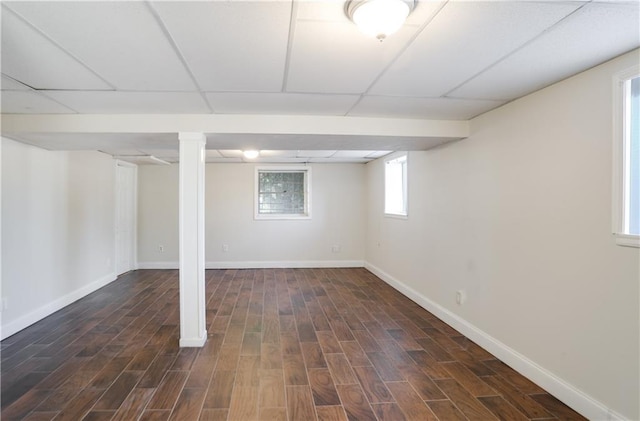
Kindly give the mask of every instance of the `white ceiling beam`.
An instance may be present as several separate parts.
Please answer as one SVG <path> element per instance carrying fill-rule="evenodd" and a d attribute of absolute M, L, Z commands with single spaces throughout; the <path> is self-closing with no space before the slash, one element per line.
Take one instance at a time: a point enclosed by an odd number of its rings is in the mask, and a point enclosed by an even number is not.
<path fill-rule="evenodd" d="M 433 120 L 357 117 L 321 116 L 246 115 L 189 115 L 131 114 L 59 115 L 35 114 L 29 115 L 3 114 L 1 118 L 2 122 L 2 132 L 7 134 L 16 133 L 162 133 L 195 132 L 225 134 L 295 134 L 377 136 L 412 137 L 432 137 L 458 139 L 469 137 L 469 121 L 449 120 Z"/>

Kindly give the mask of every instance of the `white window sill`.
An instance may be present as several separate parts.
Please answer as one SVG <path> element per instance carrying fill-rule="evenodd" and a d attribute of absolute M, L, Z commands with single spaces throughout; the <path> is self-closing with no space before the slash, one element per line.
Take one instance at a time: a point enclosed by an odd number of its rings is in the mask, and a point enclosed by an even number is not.
<path fill-rule="evenodd" d="M 281 214 L 277 215 L 254 215 L 254 219 L 257 220 L 307 220 L 311 219 L 311 215 L 292 215 Z"/>
<path fill-rule="evenodd" d="M 385 213 L 384 216 L 387 217 L 397 219 L 401 219 L 406 220 L 408 219 L 408 215 L 406 214 L 397 214 Z"/>
<path fill-rule="evenodd" d="M 616 243 L 621 246 L 632 247 L 636 247 L 640 248 L 640 236 L 638 235 L 620 234 L 614 234 L 616 239 Z"/>

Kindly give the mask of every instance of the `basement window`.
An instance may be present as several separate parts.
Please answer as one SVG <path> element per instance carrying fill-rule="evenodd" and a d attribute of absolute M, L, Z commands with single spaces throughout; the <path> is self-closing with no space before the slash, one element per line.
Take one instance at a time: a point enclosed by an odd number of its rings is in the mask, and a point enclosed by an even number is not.
<path fill-rule="evenodd" d="M 614 166 L 613 229 L 618 245 L 640 247 L 640 65 L 634 67 L 616 76 L 614 88 Z"/>
<path fill-rule="evenodd" d="M 408 214 L 407 197 L 408 190 L 407 187 L 407 153 L 384 160 L 385 162 L 385 215 L 396 217 L 406 218 Z"/>
<path fill-rule="evenodd" d="M 311 167 L 288 166 L 286 167 L 257 167 L 255 179 L 255 219 L 309 219 L 311 215 L 310 209 L 311 201 Z"/>

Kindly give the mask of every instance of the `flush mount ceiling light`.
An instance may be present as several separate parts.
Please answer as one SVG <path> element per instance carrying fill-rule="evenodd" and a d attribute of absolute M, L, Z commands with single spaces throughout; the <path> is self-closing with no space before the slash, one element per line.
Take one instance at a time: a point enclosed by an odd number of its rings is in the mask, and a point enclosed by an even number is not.
<path fill-rule="evenodd" d="M 244 150 L 243 153 L 244 157 L 248 159 L 254 159 L 258 157 L 259 155 L 259 151 L 255 150 Z"/>
<path fill-rule="evenodd" d="M 381 41 L 401 28 L 409 14 L 413 9 L 415 4 L 414 0 L 350 0 L 345 5 L 345 14 L 357 25 L 361 32 L 374 37 Z"/>

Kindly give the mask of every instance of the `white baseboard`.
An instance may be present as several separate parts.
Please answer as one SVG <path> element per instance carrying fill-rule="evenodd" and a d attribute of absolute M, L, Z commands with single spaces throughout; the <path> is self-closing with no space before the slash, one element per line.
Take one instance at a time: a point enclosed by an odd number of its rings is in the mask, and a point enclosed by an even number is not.
<path fill-rule="evenodd" d="M 179 346 L 182 347 L 203 347 L 206 342 L 207 338 L 207 332 L 205 331 L 203 335 L 201 337 L 191 338 L 180 338 L 179 341 Z"/>
<path fill-rule="evenodd" d="M 0 336 L 0 341 L 20 331 L 74 302 L 84 297 L 115 280 L 117 277 L 114 272 L 97 280 L 51 302 L 17 319 L 2 325 Z"/>
<path fill-rule="evenodd" d="M 322 260 L 318 261 L 228 261 L 206 262 L 205 269 L 248 269 L 271 268 L 343 268 L 364 267 L 364 261 L 360 260 L 337 260 L 325 261 Z M 170 261 L 168 262 L 138 262 L 138 269 L 179 269 L 179 261 Z"/>
<path fill-rule="evenodd" d="M 137 262 L 137 269 L 179 269 L 179 261 L 172 261 L 150 262 L 143 262 Z"/>
<path fill-rule="evenodd" d="M 334 260 L 330 261 L 247 261 L 237 262 L 233 261 L 223 262 L 206 262 L 206 269 L 247 269 L 270 268 L 343 268 L 364 267 L 364 261 L 352 260 Z"/>
<path fill-rule="evenodd" d="M 421 294 L 397 279 L 366 261 L 364 267 L 394 288 L 472 340 L 480 346 L 523 375 L 584 416 L 591 420 L 623 421 L 625 418 L 596 400 L 508 346 L 494 338 L 459 316 Z"/>

